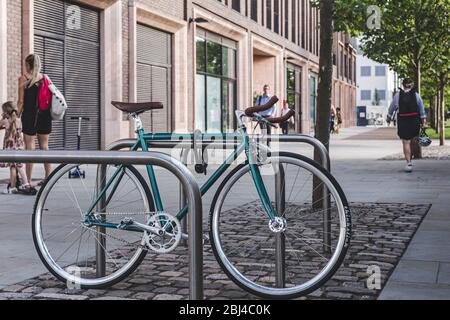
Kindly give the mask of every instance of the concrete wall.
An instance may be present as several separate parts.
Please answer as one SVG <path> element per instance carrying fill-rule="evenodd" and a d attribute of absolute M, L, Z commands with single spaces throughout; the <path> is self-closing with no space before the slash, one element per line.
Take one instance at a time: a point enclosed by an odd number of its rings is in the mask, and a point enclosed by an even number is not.
<path fill-rule="evenodd" d="M 8 59 L 7 84 L 8 89 L 7 99 L 17 102 L 18 96 L 18 79 L 22 72 L 22 47 L 21 43 L 22 39 L 22 6 L 21 1 L 13 0 L 7 0 L 7 61 Z"/>

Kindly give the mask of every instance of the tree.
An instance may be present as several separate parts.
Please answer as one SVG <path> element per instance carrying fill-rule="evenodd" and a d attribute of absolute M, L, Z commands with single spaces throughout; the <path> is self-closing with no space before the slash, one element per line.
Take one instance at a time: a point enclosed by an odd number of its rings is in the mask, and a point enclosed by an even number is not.
<path fill-rule="evenodd" d="M 331 105 L 332 82 L 333 72 L 333 39 L 335 32 L 344 32 L 350 35 L 355 36 L 366 27 L 367 15 L 367 4 L 368 0 L 315 0 L 311 3 L 320 9 L 320 44 L 319 73 L 317 108 L 317 116 L 315 128 L 315 137 L 323 143 L 328 149 L 330 136 L 329 124 Z M 315 153 L 315 159 L 319 160 L 320 155 Z"/>
<path fill-rule="evenodd" d="M 319 140 L 329 149 L 330 132 L 329 127 L 331 108 L 331 102 L 333 74 L 333 38 L 336 31 L 343 31 L 354 36 L 362 27 L 366 18 L 366 7 L 364 4 L 365 0 L 318 0 L 313 2 L 320 10 L 320 45 L 319 70 L 319 76 L 317 106 L 317 116 L 315 128 L 315 137 Z M 320 209 L 321 202 L 319 201 L 323 196 L 323 189 L 325 186 L 320 187 L 320 181 L 314 176 L 312 203 L 315 209 Z M 318 150 L 315 150 L 314 157 L 315 161 L 320 161 L 320 154 Z"/>
<path fill-rule="evenodd" d="M 381 8 L 382 16 L 382 29 L 367 29 L 362 38 L 362 49 L 368 57 L 382 63 L 388 64 L 391 68 L 402 76 L 413 76 L 417 91 L 421 93 L 422 81 L 422 71 L 431 68 L 442 53 L 442 47 L 448 46 L 449 29 L 448 22 L 450 14 L 450 3 L 445 0 L 397 0 L 393 1 L 377 0 L 376 4 Z M 415 157 L 421 157 L 420 148 L 416 147 L 413 151 Z"/>

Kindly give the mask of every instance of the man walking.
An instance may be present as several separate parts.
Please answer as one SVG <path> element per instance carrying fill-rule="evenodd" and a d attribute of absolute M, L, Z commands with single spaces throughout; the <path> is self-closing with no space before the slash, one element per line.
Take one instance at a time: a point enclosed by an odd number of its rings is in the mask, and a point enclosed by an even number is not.
<path fill-rule="evenodd" d="M 270 87 L 267 83 L 263 88 L 263 95 L 259 96 L 256 102 L 256 106 L 260 106 L 266 104 L 273 97 L 270 93 Z M 265 111 L 259 112 L 259 113 L 262 117 L 267 118 L 272 117 L 275 112 L 277 106 L 276 103 L 273 107 Z M 271 127 L 267 125 L 267 134 L 271 136 Z M 261 125 L 261 129 L 265 129 L 262 123 Z"/>

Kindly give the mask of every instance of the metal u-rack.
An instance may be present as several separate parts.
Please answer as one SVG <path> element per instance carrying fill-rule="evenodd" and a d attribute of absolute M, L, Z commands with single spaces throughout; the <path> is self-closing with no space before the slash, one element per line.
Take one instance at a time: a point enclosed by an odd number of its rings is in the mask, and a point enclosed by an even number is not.
<path fill-rule="evenodd" d="M 199 300 L 203 299 L 203 256 L 202 233 L 202 202 L 199 187 L 190 171 L 180 162 L 166 154 L 157 152 L 144 152 L 92 151 L 0 151 L 0 162 L 21 163 L 44 163 L 67 164 L 78 164 L 119 165 L 123 164 L 134 165 L 151 165 L 163 167 L 171 172 L 179 179 L 189 207 L 188 215 L 189 223 L 189 269 L 190 284 L 189 289 L 190 299 L 195 300 Z M 97 248 L 97 257 L 101 257 L 104 253 L 102 248 Z"/>

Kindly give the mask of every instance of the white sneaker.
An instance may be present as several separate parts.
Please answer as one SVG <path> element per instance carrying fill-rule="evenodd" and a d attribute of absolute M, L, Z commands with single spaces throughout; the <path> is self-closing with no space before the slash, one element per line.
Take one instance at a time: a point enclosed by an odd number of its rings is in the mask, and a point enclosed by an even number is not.
<path fill-rule="evenodd" d="M 6 189 L 1 193 L 5 195 L 12 194 L 17 194 L 18 192 L 17 188 L 13 188 L 7 187 L 7 189 Z"/>
<path fill-rule="evenodd" d="M 413 167 L 412 163 L 408 163 L 405 168 L 404 170 L 409 173 L 412 172 L 413 168 Z"/>

